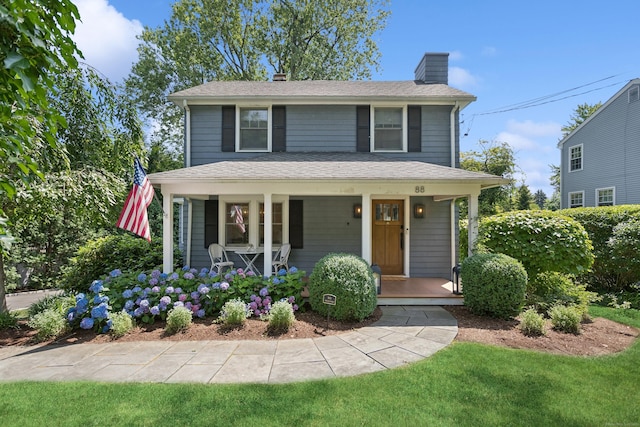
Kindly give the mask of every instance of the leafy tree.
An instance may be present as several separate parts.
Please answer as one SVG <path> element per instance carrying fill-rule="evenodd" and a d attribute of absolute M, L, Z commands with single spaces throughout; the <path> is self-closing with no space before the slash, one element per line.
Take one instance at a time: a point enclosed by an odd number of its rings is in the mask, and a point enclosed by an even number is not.
<path fill-rule="evenodd" d="M 550 183 L 554 189 L 552 196 L 545 203 L 544 208 L 555 211 L 555 210 L 559 210 L 561 205 L 560 200 L 560 167 L 556 165 L 549 165 L 551 170 Z"/>
<path fill-rule="evenodd" d="M 586 120 L 602 106 L 601 101 L 593 105 L 590 105 L 586 103 L 578 105 L 574 111 L 570 119 L 570 122 L 561 128 L 562 132 L 562 139 L 570 133 Z"/>
<path fill-rule="evenodd" d="M 533 197 L 528 187 L 524 183 L 517 189 L 517 199 L 516 203 L 517 209 L 522 210 L 526 210 L 530 209 L 530 207 L 533 201 Z"/>
<path fill-rule="evenodd" d="M 479 216 L 487 216 L 497 213 L 511 210 L 511 195 L 514 189 L 515 183 L 514 174 L 516 169 L 514 153 L 511 147 L 505 142 L 491 142 L 484 140 L 479 141 L 480 151 L 461 152 L 461 158 L 460 167 L 466 170 L 478 172 L 483 172 L 503 177 L 511 182 L 507 185 L 484 190 L 479 197 Z M 465 216 L 467 209 L 467 203 L 465 199 L 461 204 L 462 215 Z"/>
<path fill-rule="evenodd" d="M 225 0 L 181 0 L 172 5 L 172 17 L 157 29 L 146 28 L 140 37 L 139 58 L 126 81 L 126 85 L 136 104 L 146 117 L 160 124 L 159 132 L 165 141 L 180 145 L 180 120 L 182 116 L 181 110 L 167 100 L 168 94 L 213 80 L 264 80 L 273 72 L 287 72 L 289 80 L 320 79 L 342 79 L 365 78 L 371 75 L 370 67 L 378 67 L 379 51 L 373 36 L 383 28 L 389 12 L 385 10 L 388 0 L 334 0 L 330 2 L 318 2 L 310 0 L 239 0 L 232 2 Z"/>
<path fill-rule="evenodd" d="M 545 208 L 545 204 L 547 200 L 547 196 L 543 190 L 539 189 L 540 190 L 537 190 L 533 197 L 533 199 L 534 203 L 540 207 L 540 209 L 544 209 Z"/>
<path fill-rule="evenodd" d="M 64 119 L 49 104 L 48 93 L 55 93 L 54 76 L 78 65 L 76 55 L 80 53 L 71 37 L 80 14 L 71 0 L 12 0 L 0 2 L 0 61 L 4 64 L 0 69 L 0 198 L 11 198 L 15 196 L 18 181 L 27 181 L 39 174 L 38 166 L 30 154 L 37 140 L 43 137 L 52 148 L 56 145 L 55 132 L 58 127 L 65 125 Z M 11 240 L 7 230 L 7 221 L 0 206 L 0 313 L 6 311 L 4 264 L 4 255 Z"/>

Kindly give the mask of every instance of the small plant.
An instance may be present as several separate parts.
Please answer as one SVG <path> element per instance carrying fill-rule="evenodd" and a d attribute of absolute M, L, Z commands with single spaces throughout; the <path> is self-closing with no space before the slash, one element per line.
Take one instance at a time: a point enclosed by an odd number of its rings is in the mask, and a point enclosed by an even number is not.
<path fill-rule="evenodd" d="M 111 329 L 111 333 L 114 337 L 118 338 L 123 336 L 133 329 L 134 324 L 132 318 L 129 314 L 124 311 L 112 313 L 110 318 L 112 322 Z"/>
<path fill-rule="evenodd" d="M 37 330 L 37 339 L 42 341 L 59 336 L 67 330 L 67 322 L 63 314 L 61 314 L 56 308 L 49 308 L 37 314 L 29 320 L 28 325 Z"/>
<path fill-rule="evenodd" d="M 267 317 L 268 321 L 268 329 L 275 331 L 287 331 L 295 322 L 294 310 L 292 304 L 285 300 L 281 300 L 273 304 Z"/>
<path fill-rule="evenodd" d="M 55 309 L 62 314 L 66 314 L 67 310 L 75 305 L 76 301 L 73 295 L 49 295 L 35 302 L 30 305 L 28 311 L 29 317 L 33 317 L 37 314 L 51 308 Z"/>
<path fill-rule="evenodd" d="M 551 308 L 549 314 L 554 329 L 563 332 L 567 333 L 580 334 L 580 324 L 582 317 L 582 313 L 573 306 L 566 306 L 558 305 Z"/>
<path fill-rule="evenodd" d="M 185 330 L 189 328 L 192 322 L 192 312 L 188 309 L 183 306 L 178 306 L 169 311 L 166 320 L 166 333 L 173 334 Z"/>
<path fill-rule="evenodd" d="M 520 328 L 523 334 L 529 336 L 538 336 L 545 335 L 545 326 L 546 322 L 543 316 L 534 309 L 530 308 L 523 312 L 521 316 L 520 324 Z"/>
<path fill-rule="evenodd" d="M 9 329 L 9 328 L 18 329 L 18 321 L 16 317 L 16 316 L 9 312 L 4 312 L 0 313 L 0 330 Z"/>
<path fill-rule="evenodd" d="M 225 325 L 230 326 L 239 326 L 243 324 L 246 318 L 250 317 L 252 314 L 252 310 L 243 301 L 238 298 L 231 300 L 226 302 L 222 308 L 219 320 Z"/>

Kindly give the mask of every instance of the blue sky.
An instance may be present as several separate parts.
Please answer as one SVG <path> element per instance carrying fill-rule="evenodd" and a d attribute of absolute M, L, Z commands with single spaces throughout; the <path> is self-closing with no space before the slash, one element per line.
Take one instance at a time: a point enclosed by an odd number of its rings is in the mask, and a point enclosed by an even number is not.
<path fill-rule="evenodd" d="M 605 102 L 631 79 L 640 77 L 640 58 L 637 32 L 640 4 L 637 0 L 612 0 L 605 2 L 590 0 L 541 0 L 530 2 L 499 0 L 461 0 L 456 2 L 423 0 L 391 0 L 391 14 L 386 27 L 376 38 L 381 52 L 380 70 L 374 73 L 373 80 L 412 80 L 414 69 L 425 52 L 449 52 L 449 84 L 474 95 L 479 99 L 462 111 L 461 146 L 462 151 L 478 150 L 478 140 L 506 142 L 512 146 L 521 172 L 517 177 L 534 191 L 541 189 L 549 196 L 553 193 L 549 183 L 549 164 L 559 165 L 559 151 L 556 146 L 561 134 L 560 127 L 568 123 L 578 104 Z M 74 36 L 87 61 L 115 82 L 125 77 L 136 58 L 137 36 L 144 26 L 157 27 L 170 17 L 172 0 L 75 0 L 83 19 Z M 525 103 L 537 106 L 522 108 Z"/>

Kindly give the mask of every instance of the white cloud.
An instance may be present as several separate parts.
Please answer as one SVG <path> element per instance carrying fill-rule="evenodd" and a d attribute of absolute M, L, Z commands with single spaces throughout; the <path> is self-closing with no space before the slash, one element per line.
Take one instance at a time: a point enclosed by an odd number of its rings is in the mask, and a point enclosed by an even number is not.
<path fill-rule="evenodd" d="M 554 122 L 535 122 L 531 120 L 520 121 L 512 120 L 507 121 L 507 129 L 511 132 L 520 133 L 527 136 L 538 137 L 554 136 L 559 137 L 561 133 L 561 125 Z"/>
<path fill-rule="evenodd" d="M 489 46 L 485 46 L 481 51 L 481 55 L 487 57 L 493 57 L 497 55 L 497 49 L 494 47 Z"/>
<path fill-rule="evenodd" d="M 81 20 L 78 24 L 73 38 L 77 45 L 84 55 L 84 61 L 98 70 L 114 82 L 118 82 L 128 75 L 132 64 L 137 60 L 137 51 L 138 41 L 135 37 L 143 31 L 143 25 L 137 20 L 129 20 L 119 12 L 105 0 L 76 0 L 75 3 L 79 11 Z"/>
<path fill-rule="evenodd" d="M 453 52 L 449 52 L 449 59 L 453 61 L 459 61 L 463 59 L 463 55 L 462 52 L 458 51 L 451 51 Z"/>
<path fill-rule="evenodd" d="M 525 135 L 509 132 L 504 131 L 497 134 L 496 140 L 500 142 L 506 142 L 513 148 L 515 152 L 522 150 L 534 150 L 538 148 L 536 142 L 529 138 Z"/>
<path fill-rule="evenodd" d="M 467 70 L 459 67 L 450 67 L 449 72 L 449 84 L 452 86 L 462 88 L 471 88 L 477 86 L 479 80 Z"/>

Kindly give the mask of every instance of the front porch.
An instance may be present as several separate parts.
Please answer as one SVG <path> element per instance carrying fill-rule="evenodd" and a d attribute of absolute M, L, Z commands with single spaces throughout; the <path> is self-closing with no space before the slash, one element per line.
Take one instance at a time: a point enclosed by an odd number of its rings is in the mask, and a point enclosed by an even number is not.
<path fill-rule="evenodd" d="M 464 300 L 463 295 L 453 293 L 454 289 L 454 285 L 451 280 L 443 278 L 409 278 L 397 276 L 382 276 L 381 287 L 381 293 L 378 297 L 378 305 L 464 305 Z"/>

